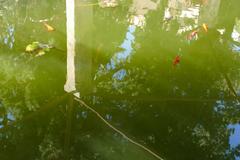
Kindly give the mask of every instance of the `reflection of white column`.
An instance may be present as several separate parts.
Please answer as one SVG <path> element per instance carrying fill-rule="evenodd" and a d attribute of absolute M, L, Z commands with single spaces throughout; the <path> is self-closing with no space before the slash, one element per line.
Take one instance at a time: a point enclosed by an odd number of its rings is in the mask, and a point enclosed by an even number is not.
<path fill-rule="evenodd" d="M 67 92 L 71 92 L 76 90 L 75 81 L 75 64 L 74 60 L 75 56 L 75 0 L 66 0 L 66 16 L 67 22 L 66 20 L 67 26 L 67 64 L 67 79 L 64 89 Z"/>

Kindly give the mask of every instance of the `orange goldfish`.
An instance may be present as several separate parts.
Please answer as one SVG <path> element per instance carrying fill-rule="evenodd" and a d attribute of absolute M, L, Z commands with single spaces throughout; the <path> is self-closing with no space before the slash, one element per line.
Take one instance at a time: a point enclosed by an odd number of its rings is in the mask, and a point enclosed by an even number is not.
<path fill-rule="evenodd" d="M 174 58 L 173 63 L 174 67 L 175 66 L 180 63 L 181 58 L 180 55 L 178 55 Z"/>
<path fill-rule="evenodd" d="M 43 22 L 44 25 L 48 32 L 51 32 L 55 30 L 54 28 L 45 22 Z"/>
<path fill-rule="evenodd" d="M 187 37 L 188 40 L 193 40 L 194 38 L 197 39 L 197 36 L 198 32 L 199 31 L 195 30 L 194 31 L 190 33 Z"/>

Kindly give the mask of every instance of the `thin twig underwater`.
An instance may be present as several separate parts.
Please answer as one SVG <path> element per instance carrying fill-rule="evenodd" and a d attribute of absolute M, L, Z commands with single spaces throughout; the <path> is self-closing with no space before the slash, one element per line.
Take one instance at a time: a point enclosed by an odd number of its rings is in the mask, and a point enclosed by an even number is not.
<path fill-rule="evenodd" d="M 88 105 L 82 100 L 79 98 L 75 97 L 74 99 L 77 101 L 83 106 L 91 111 L 99 118 L 108 126 L 112 129 L 118 133 L 124 138 L 133 144 L 137 146 L 146 151 L 156 158 L 160 160 L 165 160 L 157 154 L 152 151 L 146 147 L 130 138 L 125 134 L 123 132 L 116 128 L 103 118 L 103 116 L 101 116 L 98 112 Z"/>
<path fill-rule="evenodd" d="M 232 83 L 223 66 L 222 65 L 222 60 L 221 62 L 219 55 L 220 57 L 220 54 L 216 54 L 219 53 L 223 54 L 224 52 L 225 50 L 226 52 L 226 48 L 220 47 L 217 46 L 216 48 L 216 45 L 212 42 L 211 41 L 212 46 L 214 46 L 213 50 L 213 54 L 215 61 L 215 63 L 219 71 L 223 76 L 229 89 L 232 94 L 236 99 L 236 100 L 240 101 L 240 97 L 239 96 L 234 88 Z M 214 53 L 214 48 L 217 52 L 217 53 L 215 51 Z"/>

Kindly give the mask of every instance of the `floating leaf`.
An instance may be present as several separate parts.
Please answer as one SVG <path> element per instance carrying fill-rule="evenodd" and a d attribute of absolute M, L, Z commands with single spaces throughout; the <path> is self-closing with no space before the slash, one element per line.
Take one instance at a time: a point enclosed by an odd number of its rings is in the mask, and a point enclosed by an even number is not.
<path fill-rule="evenodd" d="M 37 56 L 41 56 L 45 54 L 47 53 L 45 52 L 49 52 L 52 47 L 53 49 L 53 46 L 48 44 L 44 44 L 39 42 L 34 42 L 31 44 L 27 45 L 26 49 L 24 50 L 27 52 L 29 52 L 36 55 Z"/>
<path fill-rule="evenodd" d="M 37 42 L 33 42 L 32 44 L 27 45 L 26 49 L 24 50 L 27 52 L 32 52 L 36 50 L 37 48 L 38 50 L 38 46 Z"/>
<path fill-rule="evenodd" d="M 36 56 L 36 57 L 41 56 L 46 54 L 47 53 L 43 50 L 40 50 Z"/>
<path fill-rule="evenodd" d="M 43 23 L 48 32 L 51 32 L 55 30 L 54 28 L 45 22 Z"/>
<path fill-rule="evenodd" d="M 44 48 L 44 51 L 49 52 L 50 51 L 50 47 L 46 48 Z"/>
<path fill-rule="evenodd" d="M 208 28 L 207 24 L 203 23 L 202 26 L 205 32 L 208 32 Z"/>

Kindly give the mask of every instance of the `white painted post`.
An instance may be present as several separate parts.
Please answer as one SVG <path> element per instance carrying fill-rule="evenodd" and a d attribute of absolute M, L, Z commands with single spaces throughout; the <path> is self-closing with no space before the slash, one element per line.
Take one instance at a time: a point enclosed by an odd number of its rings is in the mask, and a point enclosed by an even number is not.
<path fill-rule="evenodd" d="M 75 78 L 75 60 L 74 62 L 75 56 L 75 0 L 66 0 L 66 20 L 67 32 L 66 30 L 67 38 L 67 77 L 66 84 L 65 82 L 64 89 L 67 93 L 68 92 L 76 91 Z M 81 95 L 78 93 L 76 94 L 73 95 L 80 97 L 79 96 Z"/>

